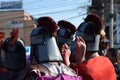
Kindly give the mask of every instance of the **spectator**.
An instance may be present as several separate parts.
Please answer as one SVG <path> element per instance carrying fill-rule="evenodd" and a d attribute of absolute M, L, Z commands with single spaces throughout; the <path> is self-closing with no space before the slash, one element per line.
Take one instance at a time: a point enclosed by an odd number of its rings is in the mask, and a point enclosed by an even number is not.
<path fill-rule="evenodd" d="M 6 73 L 5 71 L 2 75 L 1 73 L 0 80 L 17 80 L 19 77 L 20 71 L 25 68 L 26 62 L 25 49 L 24 44 L 22 40 L 18 38 L 18 30 L 19 32 L 18 28 L 14 28 L 11 34 L 11 37 L 10 38 L 6 38 L 2 43 L 1 48 L 1 53 L 2 57 L 1 55 L 2 66 L 6 69 Z"/>
<path fill-rule="evenodd" d="M 1 47 L 2 43 L 5 38 L 5 33 L 1 31 L 0 32 L 0 78 L 2 74 L 3 73 L 7 71 L 5 68 L 2 67 L 2 66 L 1 53 Z"/>
<path fill-rule="evenodd" d="M 57 32 L 57 41 L 58 45 L 63 57 L 65 63 L 68 67 L 70 64 L 70 63 L 69 60 L 70 62 L 69 58 L 71 54 L 70 48 L 73 41 L 75 30 L 76 32 L 76 28 L 72 23 L 65 20 L 61 20 L 57 22 L 59 23 L 58 24 L 59 28 Z M 63 54 L 66 53 L 67 50 L 68 52 L 67 53 L 69 54 Z"/>
<path fill-rule="evenodd" d="M 100 37 L 100 33 L 102 29 L 103 24 L 101 18 L 97 15 L 93 14 L 89 14 L 85 19 L 86 20 L 82 23 L 80 25 L 77 29 L 76 34 L 75 46 L 74 53 L 71 53 L 75 55 L 75 58 L 74 58 L 77 64 L 74 67 L 74 69 L 78 71 L 78 73 L 83 79 L 84 80 L 116 80 L 116 77 L 114 68 L 110 60 L 107 58 L 103 56 L 99 56 L 98 52 L 99 48 Z M 82 37 L 77 37 L 80 36 Z M 86 43 L 86 48 L 85 46 Z M 86 54 L 85 52 L 86 50 Z"/>
<path fill-rule="evenodd" d="M 109 40 L 105 37 L 106 38 L 102 38 L 100 41 L 99 50 L 99 55 L 104 56 L 106 55 L 107 51 L 107 50 L 109 47 L 108 42 L 109 44 Z"/>
<path fill-rule="evenodd" d="M 2 65 L 1 58 L 1 49 L 2 43 L 5 38 L 5 33 L 1 31 L 0 32 L 0 65 Z"/>
<path fill-rule="evenodd" d="M 36 70 L 34 69 L 40 70 L 41 77 L 42 76 L 54 76 L 54 77 L 62 73 L 69 75 L 75 76 L 76 75 L 75 71 L 70 68 L 63 63 L 63 60 L 61 54 L 57 45 L 55 37 L 56 37 L 57 33 L 57 31 L 58 27 L 56 23 L 51 17 L 46 16 L 44 17 L 40 17 L 38 20 L 38 24 L 36 29 L 35 27 L 31 33 L 31 37 L 30 35 L 31 41 L 31 61 L 33 64 L 33 58 L 36 62 L 35 64 L 30 67 L 34 70 Z M 28 77 L 27 75 L 26 79 L 29 80 L 36 78 L 37 77 L 32 75 L 34 74 L 28 73 Z"/>
<path fill-rule="evenodd" d="M 111 61 L 113 64 L 116 72 L 117 80 L 120 80 L 120 49 L 114 48 L 109 48 L 106 55 Z"/>

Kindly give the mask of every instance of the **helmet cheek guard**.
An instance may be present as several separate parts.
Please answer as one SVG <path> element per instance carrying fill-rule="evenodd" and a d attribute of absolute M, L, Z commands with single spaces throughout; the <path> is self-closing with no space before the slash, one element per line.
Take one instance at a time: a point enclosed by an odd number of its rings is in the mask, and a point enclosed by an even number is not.
<path fill-rule="evenodd" d="M 47 28 L 43 27 L 39 27 L 34 29 L 33 30 L 30 37 L 31 41 L 31 59 L 33 59 L 33 55 L 34 56 L 38 63 L 48 62 L 57 61 L 62 61 L 62 57 L 56 42 L 55 37 L 51 36 Z"/>
<path fill-rule="evenodd" d="M 7 39 L 3 41 L 1 49 L 1 58 L 2 66 L 8 69 L 9 70 L 19 70 L 24 68 L 26 64 L 26 53 L 24 45 L 22 40 L 21 39 L 17 39 L 17 42 L 12 46 L 9 45 L 10 39 L 11 38 L 7 38 Z"/>

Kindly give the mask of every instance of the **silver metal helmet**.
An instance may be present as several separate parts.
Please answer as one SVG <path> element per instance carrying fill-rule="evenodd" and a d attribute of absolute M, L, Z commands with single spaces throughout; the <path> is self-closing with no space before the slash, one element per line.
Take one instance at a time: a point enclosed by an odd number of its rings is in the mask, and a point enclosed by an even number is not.
<path fill-rule="evenodd" d="M 59 28 L 57 32 L 57 41 L 58 45 L 66 43 L 67 44 L 70 46 L 73 40 L 74 32 L 75 34 L 76 29 L 75 25 L 74 25 L 71 23 L 65 20 L 62 20 L 58 21 L 58 24 Z"/>
<path fill-rule="evenodd" d="M 87 52 L 92 51 L 98 51 L 99 49 L 100 35 L 98 33 L 97 28 L 94 23 L 90 22 L 85 22 L 81 23 L 76 32 L 76 35 L 74 36 L 79 36 L 83 37 L 84 41 L 85 40 L 87 47 L 87 50 L 86 48 Z"/>
<path fill-rule="evenodd" d="M 46 27 L 39 27 L 35 28 L 32 30 L 30 38 L 31 38 L 31 52 L 32 58 L 34 55 L 38 63 L 46 62 L 57 61 L 62 61 L 62 57 L 58 47 L 56 41 L 55 37 L 51 35 L 49 29 Z"/>
<path fill-rule="evenodd" d="M 33 30 L 30 37 L 31 39 L 31 54 L 32 56 L 30 57 L 35 56 L 35 59 L 38 60 L 36 61 L 40 63 L 44 62 L 57 61 L 62 61 L 62 57 L 56 42 L 55 36 L 56 37 L 58 26 L 54 20 L 55 19 L 50 18 L 52 17 L 47 16 L 43 16 L 43 17 L 38 18 L 37 23 L 37 28 L 33 29 Z"/>
<path fill-rule="evenodd" d="M 11 39 L 12 38 L 8 38 L 4 40 L 2 44 L 1 51 L 1 56 L 2 66 L 10 70 L 19 70 L 24 68 L 26 64 L 26 54 L 24 44 L 22 40 L 18 38 L 15 44 L 11 46 L 10 47 L 9 43 Z"/>

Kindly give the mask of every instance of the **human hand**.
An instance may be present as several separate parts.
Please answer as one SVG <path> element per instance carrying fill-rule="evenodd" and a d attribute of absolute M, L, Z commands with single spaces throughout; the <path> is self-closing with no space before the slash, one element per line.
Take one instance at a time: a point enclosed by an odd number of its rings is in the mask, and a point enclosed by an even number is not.
<path fill-rule="evenodd" d="M 9 44 L 12 46 L 13 45 L 14 45 L 18 38 L 18 28 L 14 28 L 11 34 L 11 40 Z"/>

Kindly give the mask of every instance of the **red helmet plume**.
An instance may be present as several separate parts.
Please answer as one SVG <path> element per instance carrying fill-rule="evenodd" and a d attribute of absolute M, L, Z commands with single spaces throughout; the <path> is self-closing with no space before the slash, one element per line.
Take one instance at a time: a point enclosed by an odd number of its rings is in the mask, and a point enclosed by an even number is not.
<path fill-rule="evenodd" d="M 55 21 L 53 21 L 55 20 L 50 17 L 46 16 L 42 17 L 41 17 L 36 21 L 38 22 L 38 26 L 36 27 L 47 27 L 50 32 L 52 36 L 56 36 L 56 34 L 58 27 Z"/>
<path fill-rule="evenodd" d="M 3 41 L 5 37 L 5 33 L 0 31 L 0 45 L 1 47 L 2 42 Z"/>
<path fill-rule="evenodd" d="M 99 34 L 100 32 L 100 31 L 103 27 L 103 22 L 101 18 L 101 17 L 96 14 L 88 14 L 86 18 L 85 17 L 85 22 L 90 22 L 94 23 L 97 28 L 98 32 Z"/>
<path fill-rule="evenodd" d="M 67 28 L 72 32 L 70 33 L 74 34 L 76 30 L 75 24 L 74 26 L 73 24 L 69 22 L 64 20 L 60 20 L 59 22 L 58 20 L 58 26 L 61 27 Z"/>

